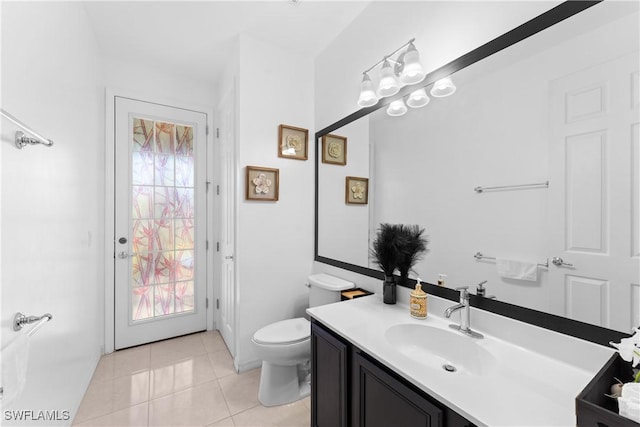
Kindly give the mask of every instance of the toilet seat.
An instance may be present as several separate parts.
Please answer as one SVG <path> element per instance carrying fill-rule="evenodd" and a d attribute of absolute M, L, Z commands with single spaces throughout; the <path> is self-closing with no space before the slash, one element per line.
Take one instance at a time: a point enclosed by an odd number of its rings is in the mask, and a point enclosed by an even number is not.
<path fill-rule="evenodd" d="M 294 318 L 273 323 L 262 328 L 255 332 L 253 339 L 257 344 L 276 345 L 294 344 L 310 339 L 310 322 L 303 318 Z"/>

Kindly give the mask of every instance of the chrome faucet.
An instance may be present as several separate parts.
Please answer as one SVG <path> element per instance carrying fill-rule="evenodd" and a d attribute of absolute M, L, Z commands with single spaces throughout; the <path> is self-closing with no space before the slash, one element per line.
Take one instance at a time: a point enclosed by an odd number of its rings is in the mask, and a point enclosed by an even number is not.
<path fill-rule="evenodd" d="M 470 309 L 469 302 L 470 298 L 468 290 L 468 285 L 464 287 L 456 288 L 460 293 L 460 302 L 457 304 L 446 309 L 444 313 L 446 318 L 450 318 L 451 314 L 459 310 L 463 310 L 460 314 L 460 325 L 451 324 L 448 326 L 474 338 L 481 338 L 484 336 L 470 329 Z"/>

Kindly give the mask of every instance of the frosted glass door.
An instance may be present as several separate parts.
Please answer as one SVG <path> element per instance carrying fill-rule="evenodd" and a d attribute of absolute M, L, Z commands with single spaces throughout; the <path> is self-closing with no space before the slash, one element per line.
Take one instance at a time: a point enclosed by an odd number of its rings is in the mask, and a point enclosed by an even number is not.
<path fill-rule="evenodd" d="M 206 198 L 204 173 L 206 154 L 206 114 L 124 98 L 116 98 L 116 233 L 114 241 L 115 289 L 116 298 L 115 319 L 115 349 L 123 348 L 206 329 L 205 294 L 205 223 Z"/>

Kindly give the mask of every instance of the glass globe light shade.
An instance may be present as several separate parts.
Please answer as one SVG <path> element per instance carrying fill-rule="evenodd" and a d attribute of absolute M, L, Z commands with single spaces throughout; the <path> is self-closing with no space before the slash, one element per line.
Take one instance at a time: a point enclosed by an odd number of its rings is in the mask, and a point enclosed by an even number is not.
<path fill-rule="evenodd" d="M 419 108 L 425 106 L 430 102 L 430 98 L 428 97 L 425 89 L 421 88 L 411 93 L 407 101 L 407 105 L 412 108 Z"/>
<path fill-rule="evenodd" d="M 405 53 L 401 56 L 401 60 L 403 63 L 403 67 L 399 79 L 404 84 L 413 84 L 422 81 L 425 77 L 424 71 L 419 59 L 419 54 L 413 43 L 410 43 Z"/>
<path fill-rule="evenodd" d="M 363 78 L 361 84 L 361 88 L 359 98 L 357 104 L 361 107 L 367 107 L 377 104 L 378 98 L 375 92 L 373 84 L 368 74 L 364 72 Z"/>
<path fill-rule="evenodd" d="M 399 81 L 394 72 L 388 60 L 385 59 L 381 72 L 381 76 L 380 81 L 377 92 L 378 97 L 385 97 L 390 96 L 395 94 L 399 91 L 400 87 Z"/>
<path fill-rule="evenodd" d="M 444 97 L 452 95 L 456 90 L 456 88 L 452 81 L 450 77 L 446 77 L 435 82 L 430 92 L 432 96 L 437 97 Z"/>
<path fill-rule="evenodd" d="M 404 115 L 408 110 L 402 99 L 398 99 L 400 100 L 393 101 L 389 106 L 387 110 L 387 114 L 390 116 L 394 116 L 395 117 Z"/>

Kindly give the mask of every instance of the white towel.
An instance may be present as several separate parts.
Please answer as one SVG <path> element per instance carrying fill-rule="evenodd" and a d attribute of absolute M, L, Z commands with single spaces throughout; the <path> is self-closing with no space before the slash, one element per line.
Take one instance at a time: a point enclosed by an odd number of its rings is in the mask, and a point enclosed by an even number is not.
<path fill-rule="evenodd" d="M 0 399 L 3 408 L 6 408 L 10 403 L 21 395 L 26 383 L 26 376 L 29 348 L 29 339 L 26 333 L 20 332 L 18 336 L 11 341 L 2 351 L 2 359 L 1 368 L 3 393 Z"/>
<path fill-rule="evenodd" d="M 620 415 L 640 423 L 640 383 L 627 383 L 623 385 L 621 395 L 618 399 L 619 409 Z"/>
<path fill-rule="evenodd" d="M 498 275 L 505 278 L 520 279 L 520 280 L 535 281 L 537 280 L 537 274 L 538 266 L 536 263 L 532 263 L 498 258 L 496 260 Z"/>

